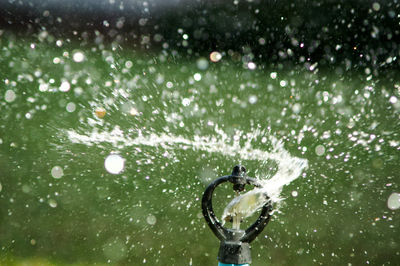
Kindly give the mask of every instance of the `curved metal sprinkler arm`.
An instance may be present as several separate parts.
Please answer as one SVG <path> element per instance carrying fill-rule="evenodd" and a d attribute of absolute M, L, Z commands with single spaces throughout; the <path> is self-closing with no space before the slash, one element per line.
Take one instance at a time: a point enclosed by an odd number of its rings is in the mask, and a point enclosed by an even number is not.
<path fill-rule="evenodd" d="M 245 230 L 245 235 L 241 240 L 241 241 L 250 243 L 251 242 L 256 238 L 267 225 L 271 217 L 269 213 L 272 211 L 272 207 L 270 203 L 268 202 L 263 207 L 261 211 L 261 213 L 259 217 L 249 228 Z"/>
<path fill-rule="evenodd" d="M 202 202 L 202 209 L 203 215 L 207 223 L 213 232 L 217 237 L 220 241 L 223 241 L 228 233 L 226 228 L 224 228 L 216 216 L 213 210 L 212 203 L 212 197 L 214 189 L 219 185 L 224 182 L 228 181 L 230 176 L 224 176 L 217 179 L 210 184 L 206 189 L 203 195 Z"/>
<path fill-rule="evenodd" d="M 226 229 L 221 223 L 215 215 L 212 205 L 212 196 L 214 191 L 217 186 L 225 182 L 229 182 L 233 183 L 233 189 L 237 191 L 243 191 L 246 184 L 261 187 L 261 184 L 255 179 L 246 176 L 246 169 L 242 166 L 239 165 L 234 167 L 232 174 L 228 176 L 223 176 L 213 181 L 206 189 L 203 195 L 202 202 L 202 211 L 206 221 L 210 228 L 221 242 L 218 258 L 223 263 L 239 264 L 246 263 L 251 263 L 250 242 L 252 241 L 258 236 L 268 223 L 270 218 L 270 211 L 273 209 L 269 201 L 264 205 L 258 218 L 248 229 L 244 230 Z"/>

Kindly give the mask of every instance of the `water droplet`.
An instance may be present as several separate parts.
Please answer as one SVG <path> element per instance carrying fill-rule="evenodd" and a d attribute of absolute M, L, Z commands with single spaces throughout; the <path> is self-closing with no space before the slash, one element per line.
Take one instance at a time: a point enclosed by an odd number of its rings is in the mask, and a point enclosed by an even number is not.
<path fill-rule="evenodd" d="M 70 83 L 67 81 L 63 81 L 60 86 L 59 89 L 60 91 L 65 92 L 69 91 L 70 89 Z"/>
<path fill-rule="evenodd" d="M 47 83 L 43 83 L 39 85 L 39 90 L 42 92 L 44 92 L 48 90 L 49 86 L 49 84 Z"/>
<path fill-rule="evenodd" d="M 85 56 L 83 52 L 79 51 L 75 51 L 73 55 L 73 60 L 78 63 L 82 62 L 85 58 Z"/>
<path fill-rule="evenodd" d="M 57 203 L 54 199 L 50 199 L 48 202 L 49 206 L 53 208 L 57 207 Z"/>
<path fill-rule="evenodd" d="M 291 193 L 293 197 L 297 197 L 298 196 L 298 192 L 296 191 L 292 191 L 292 193 Z"/>
<path fill-rule="evenodd" d="M 134 107 L 131 107 L 129 113 L 130 115 L 135 116 L 139 114 L 138 110 Z"/>
<path fill-rule="evenodd" d="M 71 102 L 67 104 L 66 109 L 68 112 L 74 112 L 76 110 L 76 106 L 75 103 Z"/>
<path fill-rule="evenodd" d="M 155 224 L 157 220 L 155 216 L 151 214 L 147 216 L 146 221 L 149 225 L 153 225 Z"/>
<path fill-rule="evenodd" d="M 213 62 L 219 62 L 217 61 L 221 60 L 222 56 L 219 52 L 215 51 L 211 53 L 210 56 L 210 60 Z"/>
<path fill-rule="evenodd" d="M 107 171 L 112 174 L 118 174 L 122 172 L 124 168 L 125 159 L 120 156 L 121 155 L 115 154 L 110 154 L 105 160 L 104 165 Z"/>
<path fill-rule="evenodd" d="M 23 184 L 25 185 L 22 185 L 22 191 L 25 193 L 30 193 L 31 191 L 31 189 L 27 184 Z"/>
<path fill-rule="evenodd" d="M 182 100 L 182 105 L 185 106 L 189 106 L 191 101 L 189 100 L 191 99 L 185 98 L 183 99 Z"/>
<path fill-rule="evenodd" d="M 249 62 L 247 65 L 248 69 L 252 70 L 256 69 L 256 64 L 253 62 Z"/>
<path fill-rule="evenodd" d="M 95 115 L 99 118 L 104 118 L 104 117 L 106 114 L 106 110 L 104 108 L 100 107 L 99 107 L 95 110 Z"/>
<path fill-rule="evenodd" d="M 277 72 L 272 72 L 271 74 L 270 72 L 270 76 L 272 79 L 276 79 L 277 77 Z"/>
<path fill-rule="evenodd" d="M 25 118 L 27 119 L 31 119 L 32 118 L 32 114 L 28 112 L 28 113 L 25 114 Z"/>
<path fill-rule="evenodd" d="M 164 81 L 164 76 L 162 74 L 158 73 L 156 79 L 156 83 L 158 84 L 162 84 Z"/>
<path fill-rule="evenodd" d="M 255 104 L 256 103 L 258 99 L 257 96 L 253 95 L 252 95 L 250 96 L 249 97 L 249 103 L 251 104 Z"/>
<path fill-rule="evenodd" d="M 321 145 L 317 145 L 315 149 L 315 151 L 316 155 L 321 156 L 325 153 L 325 147 Z"/>
<path fill-rule="evenodd" d="M 52 177 L 58 179 L 62 177 L 63 175 L 63 169 L 59 166 L 54 166 L 51 171 L 51 175 L 54 176 Z"/>
<path fill-rule="evenodd" d="M 400 193 L 392 193 L 389 197 L 387 203 L 388 208 L 392 210 L 396 210 L 400 208 Z"/>
<path fill-rule="evenodd" d="M 7 90 L 5 94 L 5 101 L 9 102 L 13 102 L 15 100 L 16 96 L 15 92 L 11 90 Z"/>
<path fill-rule="evenodd" d="M 129 69 L 133 66 L 133 65 L 132 61 L 129 60 L 125 62 L 125 67 Z"/>
<path fill-rule="evenodd" d="M 199 58 L 196 63 L 197 67 L 201 70 L 206 70 L 208 68 L 209 64 L 206 58 L 202 57 L 203 58 Z"/>
<path fill-rule="evenodd" d="M 379 11 L 380 9 L 380 4 L 378 2 L 374 2 L 376 3 L 373 3 L 372 8 L 374 11 Z"/>
<path fill-rule="evenodd" d="M 202 77 L 200 73 L 195 73 L 194 76 L 193 76 L 196 81 L 200 81 Z"/>
<path fill-rule="evenodd" d="M 389 100 L 390 103 L 394 104 L 398 101 L 397 97 L 393 96 L 391 96 Z"/>
<path fill-rule="evenodd" d="M 295 103 L 292 108 L 293 112 L 296 114 L 298 114 L 299 113 L 301 109 L 301 105 L 299 103 Z"/>

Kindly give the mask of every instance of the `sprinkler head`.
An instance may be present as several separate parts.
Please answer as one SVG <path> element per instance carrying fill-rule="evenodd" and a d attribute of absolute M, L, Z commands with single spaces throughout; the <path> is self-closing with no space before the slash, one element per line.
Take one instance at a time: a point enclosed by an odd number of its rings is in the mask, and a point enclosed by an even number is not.
<path fill-rule="evenodd" d="M 260 215 L 256 221 L 249 227 L 245 230 L 237 229 L 229 229 L 225 228 L 215 215 L 212 204 L 213 192 L 217 186 L 225 182 L 230 182 L 234 184 L 234 190 L 239 191 L 243 191 L 246 184 L 260 188 L 262 185 L 255 179 L 246 176 L 246 168 L 240 165 L 234 167 L 231 175 L 219 177 L 208 185 L 202 197 L 202 209 L 204 217 L 211 230 L 220 241 L 220 247 L 218 255 L 219 262 L 227 264 L 240 264 L 251 263 L 250 243 L 259 235 L 269 222 L 272 209 L 271 201 L 266 201 L 264 205 L 262 206 Z"/>

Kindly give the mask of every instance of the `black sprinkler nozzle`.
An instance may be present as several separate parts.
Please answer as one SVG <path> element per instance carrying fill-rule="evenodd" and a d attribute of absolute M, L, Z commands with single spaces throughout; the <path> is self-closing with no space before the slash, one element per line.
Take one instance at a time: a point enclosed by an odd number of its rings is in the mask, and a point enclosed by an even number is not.
<path fill-rule="evenodd" d="M 233 183 L 233 189 L 238 192 L 243 191 L 246 185 L 253 185 L 257 187 L 262 187 L 260 183 L 254 178 L 247 177 L 245 166 L 238 165 L 233 168 L 232 174 L 228 176 L 223 176 L 213 181 L 206 189 L 203 195 L 202 202 L 202 207 L 203 215 L 210 228 L 220 241 L 220 247 L 218 255 L 218 260 L 223 263 L 230 264 L 240 264 L 251 263 L 250 242 L 256 238 L 266 226 L 270 219 L 270 213 L 272 210 L 272 206 L 269 200 L 262 208 L 260 216 L 258 218 L 250 227 L 245 230 L 235 229 L 229 229 L 225 228 L 215 215 L 212 205 L 212 198 L 213 192 L 217 186 L 225 182 L 229 182 Z"/>
<path fill-rule="evenodd" d="M 235 192 L 240 192 L 244 190 L 246 183 L 246 169 L 245 167 L 241 165 L 238 165 L 234 167 L 232 173 L 230 177 L 231 177 L 229 181 L 232 183 L 233 183 L 233 190 L 237 191 Z"/>

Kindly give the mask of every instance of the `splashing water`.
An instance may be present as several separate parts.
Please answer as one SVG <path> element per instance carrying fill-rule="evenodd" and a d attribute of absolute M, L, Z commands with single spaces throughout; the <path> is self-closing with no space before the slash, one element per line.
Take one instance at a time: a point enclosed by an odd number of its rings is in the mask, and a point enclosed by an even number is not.
<path fill-rule="evenodd" d="M 71 142 L 84 144 L 90 146 L 97 145 L 103 143 L 109 143 L 117 147 L 122 143 L 125 147 L 142 145 L 155 147 L 159 146 L 167 150 L 172 150 L 177 148 L 184 149 L 190 148 L 197 150 L 206 151 L 210 153 L 218 153 L 226 156 L 237 157 L 242 160 L 256 160 L 261 161 L 272 160 L 276 162 L 278 166 L 278 171 L 274 178 L 268 180 L 264 185 L 284 186 L 298 177 L 302 171 L 307 165 L 307 160 L 291 156 L 284 148 L 283 143 L 273 136 L 269 136 L 272 147 L 271 151 L 266 151 L 252 147 L 251 140 L 266 133 L 261 130 L 256 130 L 252 133 L 252 137 L 247 137 L 247 141 L 241 146 L 239 138 L 235 137 L 231 138 L 222 130 L 216 126 L 215 131 L 218 137 L 212 136 L 204 136 L 194 135 L 192 139 L 165 133 L 159 134 L 152 133 L 145 135 L 139 131 L 138 137 L 132 137 L 125 135 L 123 131 L 117 126 L 110 132 L 99 132 L 95 129 L 89 134 L 80 134 L 74 130 L 67 130 L 67 136 Z M 235 135 L 243 135 L 241 131 Z"/>
<path fill-rule="evenodd" d="M 276 205 L 274 210 L 271 212 L 275 212 L 279 206 L 278 204 L 282 199 L 280 195 L 284 186 L 289 184 L 300 176 L 302 172 L 307 166 L 307 160 L 291 157 L 292 161 L 287 160 L 287 158 L 274 156 L 274 158 L 278 163 L 278 171 L 271 179 L 260 179 L 262 187 L 253 189 L 244 194 L 237 196 L 228 204 L 224 210 L 222 217 L 223 224 L 228 221 L 232 222 L 232 229 L 239 229 L 242 219 L 248 217 L 265 205 L 268 201 L 272 204 Z"/>
<path fill-rule="evenodd" d="M 279 207 L 278 203 L 283 199 L 280 197 L 283 187 L 289 184 L 300 176 L 302 172 L 308 165 L 307 160 L 290 156 L 290 155 L 284 148 L 282 142 L 274 140 L 274 148 L 271 153 L 266 154 L 267 158 L 274 160 L 278 166 L 278 170 L 272 178 L 268 178 L 260 176 L 257 178 L 261 181 L 262 188 L 256 188 L 244 194 L 237 196 L 228 204 L 224 210 L 222 217 L 222 222 L 232 221 L 232 229 L 239 229 L 242 219 L 250 216 L 269 201 L 275 205 L 274 213 Z"/>
<path fill-rule="evenodd" d="M 230 137 L 222 130 L 215 126 L 216 136 L 204 136 L 194 135 L 192 139 L 187 138 L 170 134 L 158 134 L 152 133 L 148 135 L 143 135 L 139 130 L 139 135 L 135 137 L 128 136 L 117 126 L 110 132 L 98 132 L 96 129 L 89 134 L 80 134 L 73 130 L 67 131 L 68 138 L 74 143 L 79 143 L 91 146 L 103 143 L 109 143 L 115 146 L 119 146 L 122 142 L 124 146 L 142 146 L 161 147 L 166 150 L 185 149 L 190 148 L 211 153 L 218 153 L 226 156 L 237 157 L 241 160 L 257 160 L 263 162 L 270 160 L 276 163 L 277 167 L 277 172 L 270 178 L 267 176 L 258 176 L 263 188 L 258 189 L 254 189 L 233 199 L 224 212 L 222 220 L 227 221 L 229 217 L 236 221 L 236 227 L 240 224 L 240 220 L 249 216 L 260 208 L 269 200 L 274 204 L 279 203 L 282 199 L 280 195 L 284 186 L 289 184 L 300 176 L 302 172 L 307 166 L 307 160 L 291 156 L 287 150 L 285 150 L 283 143 L 272 136 L 268 136 L 272 146 L 270 152 L 252 147 L 252 140 L 260 136 L 264 136 L 266 132 L 258 129 L 253 131 L 244 144 L 240 144 L 240 137 Z M 247 205 L 239 203 L 242 199 L 250 199 L 254 204 L 246 210 L 243 209 Z M 243 132 L 238 132 L 235 136 L 242 136 Z M 243 210 L 238 212 L 238 206 L 240 206 Z"/>
<path fill-rule="evenodd" d="M 232 222 L 232 229 L 239 229 L 242 219 L 250 216 L 256 211 L 262 207 L 269 199 L 267 194 L 263 188 L 256 188 L 246 193 L 241 195 L 234 198 L 226 207 L 224 211 L 222 217 L 222 221 L 224 225 L 226 221 Z"/>

